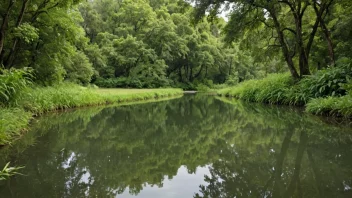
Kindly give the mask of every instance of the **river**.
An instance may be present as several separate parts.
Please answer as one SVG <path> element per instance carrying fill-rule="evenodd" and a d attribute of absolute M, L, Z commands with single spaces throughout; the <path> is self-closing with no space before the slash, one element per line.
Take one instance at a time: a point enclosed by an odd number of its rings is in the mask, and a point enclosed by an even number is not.
<path fill-rule="evenodd" d="M 351 125 L 307 114 L 296 108 L 247 103 L 198 94 L 187 94 L 181 98 L 164 101 L 123 106 L 93 107 L 45 115 L 33 121 L 28 132 L 11 146 L 0 150 L 0 166 L 11 160 L 11 165 L 24 166 L 21 171 L 24 175 L 13 176 L 10 180 L 0 182 L 0 197 L 10 198 L 89 197 L 143 197 L 147 198 L 238 197 L 352 197 L 352 129 Z"/>

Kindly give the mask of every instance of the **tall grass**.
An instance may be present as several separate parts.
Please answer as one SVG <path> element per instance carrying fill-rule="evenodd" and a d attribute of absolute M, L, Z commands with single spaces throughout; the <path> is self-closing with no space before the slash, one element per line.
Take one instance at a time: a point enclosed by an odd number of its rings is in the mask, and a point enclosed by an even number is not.
<path fill-rule="evenodd" d="M 345 96 L 339 97 L 338 97 L 316 98 L 309 101 L 306 106 L 306 111 L 315 114 L 320 115 L 341 116 L 342 116 L 346 118 L 352 118 L 352 98 L 349 94 Z"/>
<path fill-rule="evenodd" d="M 295 83 L 289 74 L 273 74 L 263 79 L 246 81 L 241 83 L 234 87 L 222 89 L 218 91 L 218 95 L 232 97 L 248 101 L 275 104 L 281 104 L 307 106 L 307 111 L 316 114 L 335 115 L 347 117 L 352 117 L 352 80 L 352 65 L 344 59 L 338 66 L 319 71 L 313 75 L 311 75 L 306 77 Z"/>
<path fill-rule="evenodd" d="M 85 106 L 90 106 L 94 105 L 118 103 L 123 102 L 143 100 L 171 96 L 181 94 L 184 92 L 180 89 L 166 89 L 138 90 L 140 91 L 123 89 L 104 89 L 102 90 L 82 87 L 74 84 L 64 83 L 66 84 L 50 87 L 38 87 L 34 88 L 24 95 L 19 102 L 19 106 L 23 107 L 27 111 L 29 111 L 35 114 L 39 114 L 50 111 Z"/>
<path fill-rule="evenodd" d="M 0 108 L 0 145 L 4 145 L 12 143 L 11 142 L 15 137 L 20 135 L 22 129 L 23 129 L 27 126 L 29 121 L 31 117 L 32 116 L 30 112 L 26 112 L 22 109 L 18 108 Z"/>
<path fill-rule="evenodd" d="M 0 107 L 8 106 L 12 105 L 16 105 L 17 100 L 22 96 L 23 90 L 27 88 L 31 83 L 31 78 L 33 77 L 31 73 L 31 70 L 26 68 L 24 69 L 12 69 L 8 70 L 2 69 L 0 66 Z"/>
<path fill-rule="evenodd" d="M 22 129 L 26 128 L 32 115 L 37 115 L 51 111 L 78 107 L 127 102 L 137 101 L 149 99 L 154 99 L 178 95 L 184 92 L 180 89 L 146 89 L 142 90 L 114 89 L 98 89 L 82 87 L 75 84 L 67 83 L 51 87 L 38 87 L 30 88 L 23 92 L 16 102 L 16 108 L 11 107 L 1 108 L 0 111 L 0 145 L 5 145 L 10 143 L 15 137 L 20 135 Z"/>
<path fill-rule="evenodd" d="M 218 91 L 219 96 L 224 96 L 233 97 L 247 101 L 267 103 L 276 104 L 285 103 L 286 99 L 286 95 L 289 91 L 290 87 L 294 85 L 294 81 L 289 74 L 285 73 L 286 74 L 272 74 L 265 78 L 258 80 L 249 80 L 241 83 L 234 87 L 226 88 Z"/>
<path fill-rule="evenodd" d="M 0 145 L 10 144 L 15 137 L 20 135 L 21 131 L 27 126 L 32 115 L 38 115 L 49 111 L 86 106 L 136 101 L 150 99 L 179 95 L 184 92 L 180 89 L 146 89 L 142 90 L 116 89 L 102 89 L 82 87 L 78 85 L 70 83 L 64 83 L 60 85 L 45 87 L 34 86 L 31 82 L 32 75 L 28 69 L 14 69 L 10 70 L 0 69 Z"/>

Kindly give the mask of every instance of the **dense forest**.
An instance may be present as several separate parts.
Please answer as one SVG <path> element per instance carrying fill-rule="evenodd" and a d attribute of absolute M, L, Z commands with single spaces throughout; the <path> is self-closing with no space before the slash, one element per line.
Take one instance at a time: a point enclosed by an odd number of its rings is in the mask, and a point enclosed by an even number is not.
<path fill-rule="evenodd" d="M 296 78 L 311 74 L 320 69 L 334 65 L 343 58 L 349 58 L 352 45 L 350 41 L 352 16 L 348 14 L 352 9 L 350 1 L 325 0 L 321 1 L 310 0 L 292 1 L 244 1 L 238 0 L 228 1 L 172 0 L 112 0 L 90 1 L 64 0 L 1 0 L 0 62 L 5 69 L 32 67 L 36 82 L 46 85 L 52 85 L 66 80 L 82 84 L 94 83 L 102 87 L 158 87 L 173 86 L 187 88 L 194 88 L 199 84 L 210 86 L 223 83 L 234 84 L 247 79 L 261 78 L 270 73 L 290 71 L 291 75 Z M 220 17 L 219 13 L 225 10 L 229 13 L 227 17 Z"/>
<path fill-rule="evenodd" d="M 257 75 L 253 68 L 253 60 L 247 52 L 241 52 L 240 59 L 235 61 L 236 48 L 229 47 L 225 48 L 222 39 L 221 30 L 227 23 L 222 19 L 215 23 L 204 20 L 196 24 L 191 22 L 194 9 L 189 3 L 179 0 L 117 0 L 89 1 L 33 0 L 13 1 L 3 0 L 0 12 L 3 13 L 0 42 L 0 62 L 6 69 L 32 67 L 36 82 L 46 85 L 52 85 L 65 80 L 83 84 L 94 83 L 102 87 L 162 87 L 197 82 L 214 83 L 223 83 L 230 76 L 239 75 L 243 78 L 249 78 Z M 241 65 L 240 74 L 236 73 L 239 67 L 239 61 L 243 62 L 247 65 Z"/>

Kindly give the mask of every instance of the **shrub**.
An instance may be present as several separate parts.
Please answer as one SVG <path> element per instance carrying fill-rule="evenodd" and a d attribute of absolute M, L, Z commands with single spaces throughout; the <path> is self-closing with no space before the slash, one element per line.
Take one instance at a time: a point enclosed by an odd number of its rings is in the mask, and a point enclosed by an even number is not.
<path fill-rule="evenodd" d="M 196 87 L 196 90 L 200 92 L 206 92 L 210 91 L 210 88 L 206 85 L 200 83 L 200 85 L 199 83 Z"/>
<path fill-rule="evenodd" d="M 120 77 L 118 78 L 109 78 L 105 79 L 103 78 L 99 78 L 93 83 L 100 87 L 107 88 L 123 88 L 128 87 L 128 79 L 125 77 Z"/>

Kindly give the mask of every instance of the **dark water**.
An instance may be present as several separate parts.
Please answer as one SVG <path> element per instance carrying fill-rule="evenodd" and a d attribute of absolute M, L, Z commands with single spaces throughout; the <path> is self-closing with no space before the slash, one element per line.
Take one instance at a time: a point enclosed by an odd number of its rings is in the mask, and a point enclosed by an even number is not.
<path fill-rule="evenodd" d="M 21 171 L 27 176 L 16 176 L 5 182 L 0 182 L 0 197 L 32 198 L 65 197 L 181 197 L 334 197 L 352 197 L 352 128 L 342 124 L 329 124 L 318 117 L 308 115 L 296 110 L 285 107 L 273 107 L 254 104 L 247 104 L 234 101 L 223 101 L 211 96 L 187 95 L 182 98 L 154 103 L 104 108 L 88 108 L 66 113 L 47 115 L 35 121 L 29 133 L 11 147 L 0 150 L 1 167 L 6 161 L 11 161 L 13 165 L 21 165 L 26 167 Z"/>

